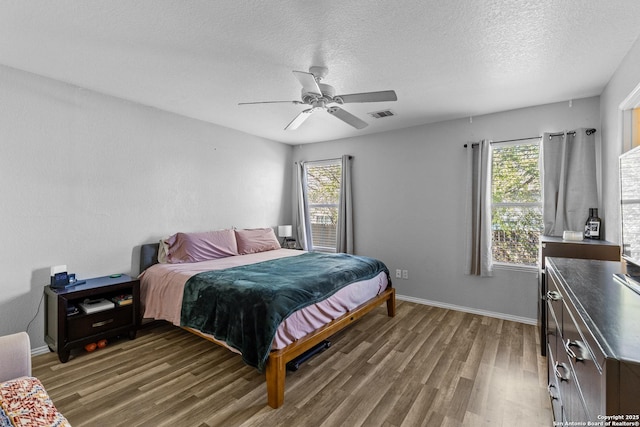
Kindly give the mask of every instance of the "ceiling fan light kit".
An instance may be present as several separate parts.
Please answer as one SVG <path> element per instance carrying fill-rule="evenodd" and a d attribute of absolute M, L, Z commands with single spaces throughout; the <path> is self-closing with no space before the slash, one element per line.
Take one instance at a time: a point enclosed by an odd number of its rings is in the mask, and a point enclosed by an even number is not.
<path fill-rule="evenodd" d="M 334 86 L 319 82 L 328 74 L 328 67 L 312 66 L 308 72 L 292 71 L 302 86 L 301 101 L 264 101 L 239 103 L 239 105 L 283 103 L 302 104 L 312 106 L 300 113 L 283 129 L 288 130 L 295 130 L 313 113 L 319 110 L 325 110 L 330 114 L 357 129 L 364 129 L 368 124 L 359 118 L 338 106 L 329 104 L 336 104 L 341 105 L 347 103 L 382 102 L 397 101 L 397 94 L 392 90 L 340 95 L 336 95 Z"/>

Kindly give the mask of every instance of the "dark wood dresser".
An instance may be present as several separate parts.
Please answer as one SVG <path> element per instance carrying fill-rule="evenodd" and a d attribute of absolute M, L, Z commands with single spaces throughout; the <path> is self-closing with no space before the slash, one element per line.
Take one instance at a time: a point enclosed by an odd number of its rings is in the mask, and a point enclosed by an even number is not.
<path fill-rule="evenodd" d="M 621 262 L 558 258 L 546 258 L 547 283 L 549 287 L 546 298 L 548 339 L 547 354 L 549 389 L 555 420 L 559 422 L 603 422 L 606 416 L 620 417 L 607 419 L 635 423 L 640 421 L 640 295 L 613 278 L 624 269 Z"/>
<path fill-rule="evenodd" d="M 594 240 L 586 239 L 579 241 L 570 241 L 564 240 L 560 237 L 545 236 L 541 236 L 539 247 L 540 256 L 539 293 L 538 316 L 540 330 L 541 354 L 546 356 L 546 338 L 547 334 L 546 325 L 546 305 L 545 300 L 547 292 L 547 285 L 545 279 L 545 261 L 546 257 L 556 257 L 600 260 L 619 261 L 621 255 L 619 245 L 603 240 Z"/>

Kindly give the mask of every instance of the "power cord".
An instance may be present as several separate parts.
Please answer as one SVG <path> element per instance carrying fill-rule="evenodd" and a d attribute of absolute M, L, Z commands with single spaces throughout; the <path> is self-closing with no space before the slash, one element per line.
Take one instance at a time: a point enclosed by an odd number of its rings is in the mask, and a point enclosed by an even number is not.
<path fill-rule="evenodd" d="M 26 331 L 28 333 L 30 327 L 33 322 L 37 317 L 40 311 L 41 306 L 44 298 L 44 292 L 43 290 L 41 298 L 39 302 L 37 310 L 33 318 L 29 322 L 27 326 Z"/>

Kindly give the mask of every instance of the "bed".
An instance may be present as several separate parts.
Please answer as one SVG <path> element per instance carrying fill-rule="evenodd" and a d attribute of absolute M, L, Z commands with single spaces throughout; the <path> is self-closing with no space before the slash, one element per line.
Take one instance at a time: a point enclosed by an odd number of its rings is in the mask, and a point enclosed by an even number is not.
<path fill-rule="evenodd" d="M 268 405 L 276 409 L 284 403 L 286 364 L 319 344 L 381 304 L 386 303 L 389 317 L 395 316 L 395 295 L 386 266 L 376 259 L 342 254 L 322 254 L 281 248 L 271 228 L 244 230 L 220 230 L 202 233 L 178 233 L 157 243 L 142 245 L 140 259 L 141 300 L 144 318 L 162 319 L 240 354 L 246 363 L 265 373 Z"/>

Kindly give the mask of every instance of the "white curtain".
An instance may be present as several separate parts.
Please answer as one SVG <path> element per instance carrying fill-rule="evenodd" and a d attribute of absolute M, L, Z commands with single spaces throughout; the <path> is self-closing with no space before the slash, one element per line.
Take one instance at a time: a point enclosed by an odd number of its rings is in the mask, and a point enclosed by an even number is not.
<path fill-rule="evenodd" d="M 484 140 L 476 144 L 469 144 L 467 151 L 467 169 L 468 173 L 467 184 L 466 224 L 467 240 L 465 267 L 465 274 L 484 276 L 492 276 L 493 272 L 492 256 L 491 211 L 491 141 Z"/>
<path fill-rule="evenodd" d="M 351 156 L 347 155 L 343 155 L 341 159 L 342 164 L 341 171 L 341 179 L 340 198 L 338 211 L 337 240 L 336 252 L 340 252 L 354 254 L 353 223 L 352 201 L 351 178 Z"/>
<path fill-rule="evenodd" d="M 297 240 L 302 248 L 303 250 L 312 251 L 313 247 L 309 225 L 306 218 L 307 205 L 306 190 L 306 176 L 304 168 L 304 163 L 296 163 L 296 192 L 297 218 Z"/>
<path fill-rule="evenodd" d="M 549 236 L 562 236 L 564 231 L 584 231 L 585 224 L 590 208 L 598 208 L 596 173 L 596 156 L 594 131 L 582 128 L 574 131 L 552 136 L 549 132 L 543 135 L 542 151 L 543 161 L 543 215 L 544 229 L 543 234 Z"/>

